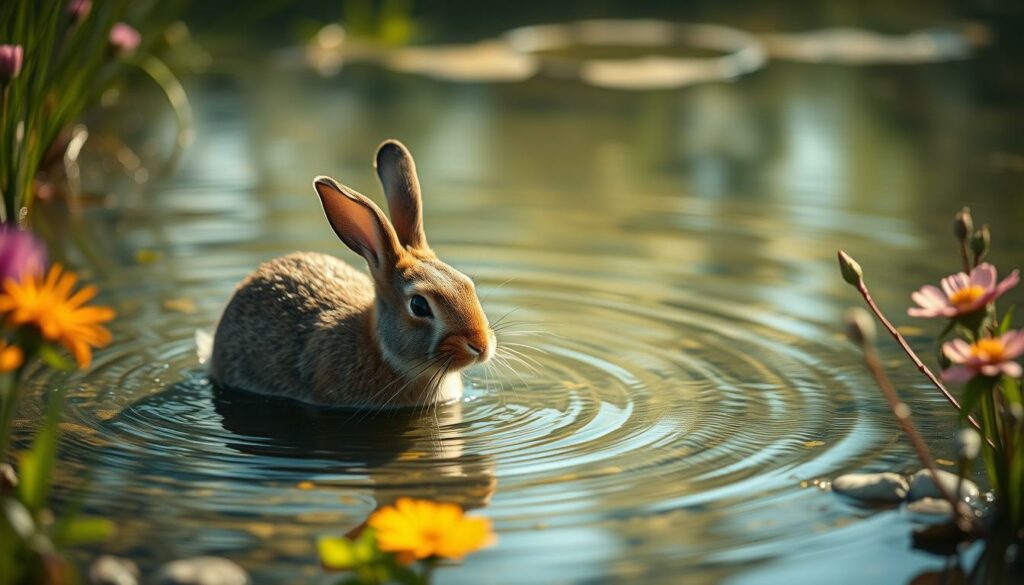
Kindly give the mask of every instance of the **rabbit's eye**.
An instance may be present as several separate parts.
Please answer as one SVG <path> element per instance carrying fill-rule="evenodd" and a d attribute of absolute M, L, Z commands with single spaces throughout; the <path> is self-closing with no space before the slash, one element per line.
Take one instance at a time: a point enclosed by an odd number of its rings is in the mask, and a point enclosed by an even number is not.
<path fill-rule="evenodd" d="M 420 295 L 414 295 L 410 300 L 410 309 L 415 316 L 423 318 L 428 318 L 433 316 L 430 306 L 424 297 Z"/>

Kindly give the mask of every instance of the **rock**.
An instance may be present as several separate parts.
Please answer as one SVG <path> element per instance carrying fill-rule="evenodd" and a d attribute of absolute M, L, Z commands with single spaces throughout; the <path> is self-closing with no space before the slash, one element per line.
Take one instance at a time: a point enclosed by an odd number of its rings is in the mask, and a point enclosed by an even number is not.
<path fill-rule="evenodd" d="M 927 497 L 911 502 L 907 506 L 907 511 L 912 514 L 924 516 L 939 516 L 950 517 L 953 509 L 952 505 L 946 500 L 936 498 Z"/>
<path fill-rule="evenodd" d="M 909 499 L 913 501 L 925 498 L 941 498 L 942 496 L 929 470 L 923 469 L 913 475 L 910 479 Z M 938 481 L 947 489 L 948 493 L 955 496 L 960 479 L 957 475 L 943 470 L 938 470 Z M 976 484 L 968 480 L 963 480 L 960 490 L 960 498 L 976 498 L 980 496 L 980 491 Z"/>
<path fill-rule="evenodd" d="M 860 474 L 846 474 L 835 479 L 832 483 L 833 491 L 858 500 L 869 502 L 875 502 L 894 503 L 903 501 L 908 493 L 908 483 L 901 475 L 890 472 L 882 473 Z"/>
<path fill-rule="evenodd" d="M 96 559 L 89 568 L 89 584 L 94 585 L 138 585 L 140 574 L 138 566 L 132 560 L 105 555 Z"/>
<path fill-rule="evenodd" d="M 155 581 L 156 585 L 248 585 L 250 581 L 248 574 L 237 564 L 227 559 L 207 556 L 184 559 L 171 562 L 161 567 L 156 576 Z"/>

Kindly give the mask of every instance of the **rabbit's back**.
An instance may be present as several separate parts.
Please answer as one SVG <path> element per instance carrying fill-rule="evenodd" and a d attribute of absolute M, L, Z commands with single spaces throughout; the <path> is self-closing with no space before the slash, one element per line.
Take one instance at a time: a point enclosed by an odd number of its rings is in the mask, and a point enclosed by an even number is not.
<path fill-rule="evenodd" d="M 282 395 L 308 400 L 315 386 L 314 373 L 309 362 L 311 352 L 310 341 L 343 323 L 346 328 L 362 328 L 368 308 L 374 303 L 374 287 L 368 277 L 340 259 L 319 253 L 297 253 L 267 261 L 240 284 L 224 312 L 216 331 L 210 371 L 214 380 L 223 385 L 255 392 Z"/>

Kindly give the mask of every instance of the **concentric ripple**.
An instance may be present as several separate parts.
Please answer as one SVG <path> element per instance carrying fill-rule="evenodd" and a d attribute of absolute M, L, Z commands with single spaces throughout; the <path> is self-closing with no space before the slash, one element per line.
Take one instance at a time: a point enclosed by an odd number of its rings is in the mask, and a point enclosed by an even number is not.
<path fill-rule="evenodd" d="M 197 127 L 206 129 L 176 180 L 150 195 L 147 206 L 96 218 L 110 229 L 95 236 L 125 261 L 99 284 L 119 314 L 114 345 L 100 352 L 91 372 L 71 378 L 58 497 L 72 499 L 88 476 L 87 510 L 116 519 L 122 532 L 100 550 L 130 554 L 147 570 L 168 559 L 195 554 L 222 554 L 239 561 L 262 583 L 293 583 L 316 578 L 315 539 L 355 528 L 379 505 L 404 495 L 456 501 L 494 520 L 500 545 L 444 572 L 446 583 L 493 583 L 677 581 L 684 574 L 706 583 L 754 569 L 803 549 L 875 546 L 862 518 L 873 513 L 850 506 L 814 485 L 842 471 L 913 466 L 853 350 L 836 333 L 840 312 L 856 299 L 835 276 L 834 249 L 851 245 L 881 287 L 875 292 L 883 304 L 902 303 L 915 278 L 940 270 L 926 263 L 908 269 L 886 260 L 928 247 L 927 236 L 913 223 L 797 202 L 703 198 L 680 192 L 671 171 L 623 188 L 612 171 L 624 161 L 614 148 L 591 154 L 605 162 L 600 183 L 539 188 L 509 160 L 487 168 L 486 157 L 449 134 L 402 136 L 416 147 L 437 139 L 450 151 L 417 155 L 425 185 L 430 242 L 442 257 L 474 277 L 485 308 L 499 329 L 499 356 L 485 367 L 466 372 L 466 399 L 422 412 L 370 413 L 324 409 L 212 387 L 196 359 L 194 332 L 212 328 L 235 283 L 262 260 L 301 248 L 334 252 L 354 261 L 323 223 L 314 197 L 292 193 L 331 167 L 346 173 L 345 182 L 371 193 L 372 169 L 320 156 L 298 157 L 278 135 L 330 149 L 317 123 L 338 106 L 333 87 L 292 94 L 284 83 L 263 88 L 258 99 L 197 89 Z M 951 432 L 944 404 L 920 393 L 913 374 L 895 376 L 930 439 L 941 445 Z M 543 123 L 543 113 L 515 109 L 536 87 L 505 88 L 503 106 L 526 124 Z M 459 107 L 446 122 L 468 128 L 487 112 Z M 376 144 L 379 128 L 351 128 L 351 144 Z M 31 377 L 37 398 L 60 380 L 41 371 Z M 287 117 L 267 104 L 278 103 L 282 92 L 303 106 Z M 479 107 L 482 96 L 419 88 Z M 631 163 L 650 170 L 665 161 L 655 157 Z M 600 111 L 573 123 L 606 123 Z M 26 422 L 39 417 L 39 399 L 26 412 Z M 401 110 L 413 105 L 401 101 L 376 106 Z M 501 177 L 497 185 L 462 177 Z M 346 105 L 356 112 L 371 106 L 357 100 Z"/>
<path fill-rule="evenodd" d="M 490 313 L 510 324 L 499 333 L 499 357 L 486 367 L 467 372 L 467 399 L 424 412 L 377 414 L 326 410 L 212 387 L 195 358 L 194 329 L 210 326 L 212 313 L 202 310 L 186 315 L 148 301 L 118 325 L 120 344 L 100 355 L 93 370 L 73 383 L 66 429 L 67 457 L 76 471 L 91 470 L 89 508 L 118 516 L 125 523 L 121 545 L 145 550 L 155 558 L 200 552 L 230 554 L 270 576 L 287 574 L 291 562 L 314 567 L 312 546 L 318 534 L 344 532 L 358 525 L 375 506 L 402 495 L 442 498 L 486 510 L 511 548 L 536 559 L 537 567 L 559 567 L 573 558 L 537 550 L 579 532 L 598 539 L 574 561 L 621 571 L 622 537 L 632 542 L 630 556 L 654 574 L 699 559 L 706 563 L 720 553 L 743 560 L 743 544 L 788 546 L 789 533 L 775 524 L 731 526 L 727 519 L 742 508 L 744 517 L 758 517 L 806 492 L 807 482 L 843 469 L 901 456 L 882 447 L 876 413 L 855 405 L 871 401 L 855 362 L 831 332 L 794 318 L 768 314 L 700 290 L 577 272 L 536 269 L 508 281 L 499 265 L 477 271 L 478 287 Z M 685 521 L 672 556 L 662 551 L 673 539 L 650 538 L 649 529 L 666 528 Z M 199 299 L 220 286 L 216 281 L 192 288 Z M 784 518 L 791 523 L 822 521 L 789 511 Z M 40 373 L 33 381 L 42 389 L 51 382 Z M 530 251 L 521 253 L 522 264 L 533 264 Z"/>

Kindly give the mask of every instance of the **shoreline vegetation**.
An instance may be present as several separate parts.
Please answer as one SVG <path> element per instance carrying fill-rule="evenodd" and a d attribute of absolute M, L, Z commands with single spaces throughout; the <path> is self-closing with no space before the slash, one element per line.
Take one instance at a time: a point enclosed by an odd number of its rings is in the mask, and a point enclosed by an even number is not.
<path fill-rule="evenodd" d="M 926 284 L 910 296 L 915 305 L 907 310 L 910 317 L 946 321 L 935 339 L 940 376 L 933 373 L 873 300 L 860 265 L 844 251 L 838 251 L 839 268 L 844 281 L 856 289 L 871 312 L 852 308 L 846 319 L 847 337 L 862 350 L 865 364 L 925 469 L 911 478 L 910 484 L 894 473 L 851 474 L 835 479 L 833 490 L 866 502 L 899 502 L 909 498 L 913 506 L 947 518 L 948 523 L 918 533 L 921 539 L 946 541 L 954 551 L 959 543 L 980 539 L 986 542 L 986 552 L 971 571 L 970 582 L 999 583 L 1024 576 L 1024 564 L 1019 551 L 1024 538 L 1024 401 L 1021 388 L 1022 368 L 1018 360 L 1024 353 L 1024 331 L 1013 329 L 1014 305 L 1001 312 L 996 301 L 1021 281 L 1017 268 L 1000 281 L 995 266 L 985 261 L 991 248 L 991 234 L 987 225 L 975 229 L 969 208 L 957 212 L 953 224 L 962 270 L 941 280 L 941 287 Z M 893 339 L 911 363 L 958 413 L 961 429 L 957 437 L 957 474 L 939 470 L 927 444 L 914 425 L 911 410 L 895 390 L 874 348 L 876 335 L 875 319 Z M 992 502 L 985 500 L 968 477 L 973 475 L 978 458 L 992 492 Z M 946 386 L 960 387 L 959 398 Z"/>

